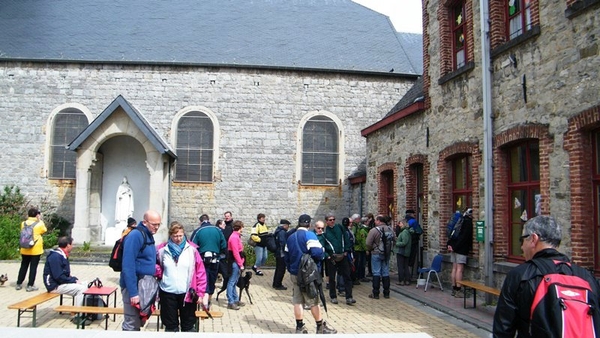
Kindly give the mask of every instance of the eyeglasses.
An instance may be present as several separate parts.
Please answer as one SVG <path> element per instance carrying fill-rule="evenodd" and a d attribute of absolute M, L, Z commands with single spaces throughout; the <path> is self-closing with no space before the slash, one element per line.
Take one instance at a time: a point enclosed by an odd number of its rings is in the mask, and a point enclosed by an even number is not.
<path fill-rule="evenodd" d="M 329 218 L 331 219 L 327 219 L 327 221 L 335 221 L 335 218 Z"/>
<path fill-rule="evenodd" d="M 519 240 L 520 244 L 523 244 L 524 240 L 532 235 L 533 234 L 526 234 L 528 235 L 523 235 L 519 237 Z"/>
<path fill-rule="evenodd" d="M 316 230 L 324 230 L 324 227 L 316 227 Z"/>
<path fill-rule="evenodd" d="M 147 224 L 152 225 L 152 226 L 157 228 L 160 227 L 161 223 L 152 223 L 147 220 L 144 220 Z"/>

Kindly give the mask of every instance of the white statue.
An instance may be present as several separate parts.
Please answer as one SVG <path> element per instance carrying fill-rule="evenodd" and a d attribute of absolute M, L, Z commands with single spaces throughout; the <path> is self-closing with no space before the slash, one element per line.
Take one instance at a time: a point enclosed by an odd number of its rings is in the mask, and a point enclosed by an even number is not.
<path fill-rule="evenodd" d="M 133 216 L 134 206 L 133 193 L 132 189 L 127 180 L 127 177 L 124 177 L 121 184 L 118 188 L 116 198 L 115 213 L 115 217 L 116 227 L 124 229 L 127 225 L 127 219 Z"/>

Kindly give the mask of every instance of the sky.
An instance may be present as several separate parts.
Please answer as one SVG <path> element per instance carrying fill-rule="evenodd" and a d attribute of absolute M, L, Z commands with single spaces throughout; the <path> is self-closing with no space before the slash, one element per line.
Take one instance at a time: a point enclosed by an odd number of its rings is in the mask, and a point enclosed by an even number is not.
<path fill-rule="evenodd" d="M 381 13 L 389 17 L 396 30 L 401 32 L 422 33 L 422 19 L 421 0 L 351 0 L 373 10 Z"/>

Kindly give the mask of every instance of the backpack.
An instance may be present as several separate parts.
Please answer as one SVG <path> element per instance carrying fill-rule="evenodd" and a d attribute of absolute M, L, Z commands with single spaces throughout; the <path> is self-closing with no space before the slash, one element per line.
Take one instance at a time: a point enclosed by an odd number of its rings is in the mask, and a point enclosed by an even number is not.
<path fill-rule="evenodd" d="M 451 238 L 452 233 L 457 223 L 461 217 L 461 215 L 460 211 L 456 211 L 448 222 L 446 226 L 447 226 L 447 238 Z"/>
<path fill-rule="evenodd" d="M 568 262 L 558 261 L 553 262 L 547 259 L 532 259 L 533 264 L 543 273 L 543 278 L 536 290 L 530 310 L 530 321 L 529 332 L 532 337 L 595 337 L 600 327 L 600 312 L 598 295 L 594 294 L 594 290 L 584 276 L 589 276 L 592 281 L 592 276 L 585 270 Z M 570 275 L 564 273 L 570 271 Z"/>
<path fill-rule="evenodd" d="M 116 272 L 122 272 L 123 249 L 123 245 L 125 237 L 131 233 L 131 231 L 136 230 L 136 229 L 142 233 L 144 243 L 140 250 L 141 253 L 145 248 L 147 243 L 146 242 L 147 238 L 145 232 L 137 228 L 133 228 L 130 232 L 126 234 L 116 241 L 111 252 L 111 254 L 108 265 Z"/>
<path fill-rule="evenodd" d="M 299 266 L 297 277 L 297 282 L 300 289 L 307 293 L 309 298 L 313 298 L 317 297 L 318 293 L 318 288 L 322 283 L 322 278 L 317 265 L 309 253 L 306 253 L 302 255 Z"/>
<path fill-rule="evenodd" d="M 412 228 L 414 232 L 413 233 L 419 236 L 423 234 L 423 229 L 415 218 L 410 218 L 407 222 L 410 228 Z"/>
<path fill-rule="evenodd" d="M 386 229 L 383 231 L 377 227 L 376 229 L 379 231 L 381 235 L 380 240 L 378 247 L 379 251 L 383 253 L 386 259 L 390 257 L 392 251 L 392 247 L 395 245 L 394 240 L 394 233 L 393 231 L 389 231 Z"/>
<path fill-rule="evenodd" d="M 37 240 L 34 241 L 34 233 L 33 229 L 39 222 L 37 221 L 29 225 L 24 221 L 23 226 L 20 232 L 19 243 L 20 247 L 26 249 L 32 248 L 35 244 Z"/>
<path fill-rule="evenodd" d="M 84 306 L 105 307 L 107 306 L 106 302 L 98 295 L 85 295 L 84 298 Z M 99 320 L 103 318 L 103 314 L 85 314 L 87 318 L 88 319 L 92 321 L 97 320 Z"/>
<path fill-rule="evenodd" d="M 456 239 L 459 237 L 463 222 L 464 222 L 464 216 L 460 216 L 457 221 L 455 225 L 454 225 L 451 233 L 450 234 L 450 239 Z"/>

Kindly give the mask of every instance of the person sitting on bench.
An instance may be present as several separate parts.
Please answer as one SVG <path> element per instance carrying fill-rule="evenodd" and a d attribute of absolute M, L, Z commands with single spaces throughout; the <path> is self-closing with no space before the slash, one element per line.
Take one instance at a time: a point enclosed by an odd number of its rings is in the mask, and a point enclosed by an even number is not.
<path fill-rule="evenodd" d="M 71 275 L 70 265 L 68 257 L 73 247 L 73 238 L 64 236 L 58 239 L 58 248 L 50 251 L 46 259 L 43 275 L 44 284 L 48 292 L 52 293 L 65 294 L 69 295 L 73 297 L 75 306 L 83 306 L 84 295 L 83 293 L 87 288 L 84 282 L 79 281 L 77 277 Z M 75 320 L 78 318 L 72 318 Z"/>

